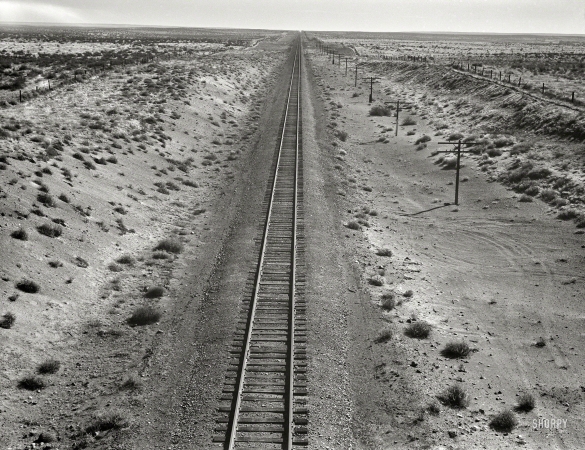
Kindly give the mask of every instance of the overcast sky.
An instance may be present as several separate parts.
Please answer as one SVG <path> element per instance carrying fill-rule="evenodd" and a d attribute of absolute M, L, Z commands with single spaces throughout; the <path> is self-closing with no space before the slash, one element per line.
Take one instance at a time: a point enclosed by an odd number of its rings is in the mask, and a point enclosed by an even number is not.
<path fill-rule="evenodd" d="M 585 34 L 585 0 L 580 0 L 0 0 L 0 22 L 98 23 L 103 24 L 159 25 L 168 26 L 251 28 L 306 30 L 375 31 L 430 31 Z"/>

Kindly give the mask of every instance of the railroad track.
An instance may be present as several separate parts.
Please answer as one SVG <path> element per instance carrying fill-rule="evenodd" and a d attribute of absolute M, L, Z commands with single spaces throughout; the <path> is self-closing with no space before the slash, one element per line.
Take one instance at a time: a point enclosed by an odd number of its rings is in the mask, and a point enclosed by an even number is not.
<path fill-rule="evenodd" d="M 221 444 L 224 449 L 291 449 L 307 445 L 306 372 L 306 328 L 304 294 L 302 195 L 301 94 L 302 49 L 300 39 L 294 50 L 294 59 L 279 145 L 275 156 L 274 169 L 263 204 L 266 219 L 257 241 L 258 263 L 250 275 L 230 356 L 229 365 L 221 400 L 220 413 L 214 442 Z"/>

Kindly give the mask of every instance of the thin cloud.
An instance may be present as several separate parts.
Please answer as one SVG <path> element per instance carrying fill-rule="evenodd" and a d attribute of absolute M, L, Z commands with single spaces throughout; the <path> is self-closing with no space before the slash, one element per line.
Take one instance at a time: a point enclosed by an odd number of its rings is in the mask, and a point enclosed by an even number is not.
<path fill-rule="evenodd" d="M 82 16 L 78 12 L 72 8 L 47 3 L 29 2 L 25 3 L 14 1 L 4 0 L 0 0 L 0 22 L 41 22 L 64 23 L 79 23 L 84 21 Z"/>

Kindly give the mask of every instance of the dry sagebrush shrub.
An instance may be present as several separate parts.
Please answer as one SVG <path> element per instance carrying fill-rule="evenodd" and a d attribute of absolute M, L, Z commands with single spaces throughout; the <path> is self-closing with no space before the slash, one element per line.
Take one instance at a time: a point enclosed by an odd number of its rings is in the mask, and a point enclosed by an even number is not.
<path fill-rule="evenodd" d="M 437 395 L 438 400 L 445 405 L 453 408 L 460 409 L 468 407 L 469 401 L 468 396 L 465 390 L 459 385 L 456 384 L 449 387 L 445 390 Z"/>
<path fill-rule="evenodd" d="M 168 238 L 163 240 L 162 240 L 156 245 L 154 249 L 155 251 L 159 250 L 164 251 L 171 253 L 181 253 L 183 249 L 183 244 L 176 239 L 172 238 Z"/>
<path fill-rule="evenodd" d="M 57 373 L 61 365 L 60 361 L 54 359 L 50 359 L 43 362 L 37 366 L 37 373 L 42 374 L 52 374 Z"/>
<path fill-rule="evenodd" d="M 463 341 L 454 341 L 446 344 L 444 348 L 441 350 L 441 354 L 445 357 L 453 359 L 460 358 L 464 358 L 468 356 L 471 350 L 467 343 Z"/>
<path fill-rule="evenodd" d="M 152 307 L 148 306 L 144 306 L 136 309 L 132 315 L 127 321 L 129 325 L 134 326 L 141 326 L 153 324 L 159 321 L 161 314 L 159 311 Z"/>
<path fill-rule="evenodd" d="M 35 293 L 39 292 L 40 288 L 39 284 L 31 280 L 27 279 L 22 279 L 22 280 L 16 283 L 15 287 L 23 292 L 30 293 Z"/>
<path fill-rule="evenodd" d="M 514 414 L 511 410 L 506 410 L 497 414 L 490 420 L 489 425 L 493 430 L 500 432 L 505 432 L 509 433 L 517 426 L 518 422 Z"/>
<path fill-rule="evenodd" d="M 404 332 L 406 336 L 413 338 L 419 339 L 423 339 L 427 338 L 430 334 L 432 328 L 430 324 L 424 321 L 417 321 L 407 326 Z"/>

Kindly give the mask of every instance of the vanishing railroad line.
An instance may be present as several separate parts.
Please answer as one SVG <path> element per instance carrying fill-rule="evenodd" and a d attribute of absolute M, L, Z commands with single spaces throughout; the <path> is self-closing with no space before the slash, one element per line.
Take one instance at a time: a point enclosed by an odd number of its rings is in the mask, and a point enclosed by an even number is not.
<path fill-rule="evenodd" d="M 263 204 L 263 210 L 266 218 L 257 244 L 259 257 L 257 266 L 249 278 L 234 340 L 230 350 L 230 359 L 222 396 L 216 436 L 214 442 L 223 444 L 223 449 L 290 449 L 307 445 L 306 370 L 306 327 L 304 293 L 304 270 L 303 257 L 304 249 L 302 203 L 301 92 L 302 49 L 300 37 L 295 52 L 279 146 L 275 159 L 275 166 Z"/>

